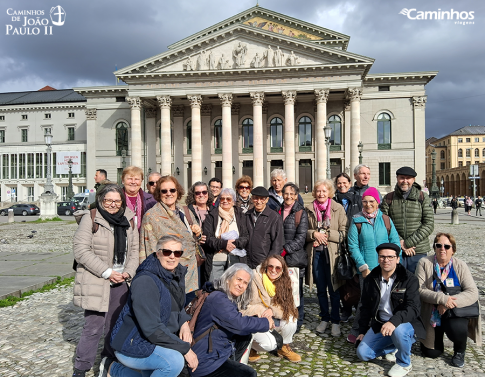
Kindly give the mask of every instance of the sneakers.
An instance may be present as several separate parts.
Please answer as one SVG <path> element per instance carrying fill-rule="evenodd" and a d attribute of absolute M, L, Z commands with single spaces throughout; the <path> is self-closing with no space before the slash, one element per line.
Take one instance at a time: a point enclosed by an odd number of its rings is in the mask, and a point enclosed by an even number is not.
<path fill-rule="evenodd" d="M 464 357 L 465 359 L 465 353 L 456 352 L 452 358 L 451 364 L 456 367 L 460 368 L 464 367 L 465 362 Z"/>
<path fill-rule="evenodd" d="M 253 349 L 250 350 L 249 358 L 249 362 L 255 362 L 261 358 L 260 355 L 258 355 L 257 351 Z"/>
<path fill-rule="evenodd" d="M 296 363 L 301 361 L 301 357 L 291 349 L 291 348 L 288 344 L 284 344 L 282 348 L 280 348 L 282 349 L 277 351 L 278 355 L 285 358 L 291 362 L 295 362 Z"/>
<path fill-rule="evenodd" d="M 322 322 L 317 326 L 316 330 L 317 331 L 315 332 L 324 333 L 327 327 L 328 323 L 329 322 L 324 321 L 320 321 Z"/>
<path fill-rule="evenodd" d="M 352 344 L 356 344 L 355 343 L 357 339 L 357 337 L 355 335 L 351 334 L 350 333 L 347 337 L 346 341 Z"/>
<path fill-rule="evenodd" d="M 407 367 L 403 367 L 397 364 L 396 364 L 389 370 L 388 375 L 388 376 L 393 377 L 402 377 L 406 375 L 412 370 L 412 366 L 411 364 Z"/>
<path fill-rule="evenodd" d="M 392 352 L 385 355 L 385 359 L 390 362 L 396 362 L 396 356 L 395 356 L 397 352 L 397 349 Z"/>
<path fill-rule="evenodd" d="M 332 336 L 337 337 L 341 335 L 340 326 L 339 324 L 332 324 L 331 330 L 331 334 Z"/>
<path fill-rule="evenodd" d="M 85 377 L 87 371 L 85 370 L 81 370 L 74 368 L 74 370 L 72 376 L 73 377 Z"/>
<path fill-rule="evenodd" d="M 98 377 L 106 377 L 108 376 L 108 372 L 111 365 L 115 360 L 111 358 L 107 357 L 104 357 L 101 362 L 99 366 L 99 373 Z"/>

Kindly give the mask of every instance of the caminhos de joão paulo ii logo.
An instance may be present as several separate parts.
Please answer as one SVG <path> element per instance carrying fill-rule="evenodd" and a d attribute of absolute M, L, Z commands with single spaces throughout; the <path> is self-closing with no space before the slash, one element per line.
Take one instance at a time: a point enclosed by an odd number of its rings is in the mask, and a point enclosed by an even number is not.
<path fill-rule="evenodd" d="M 443 10 L 439 9 L 435 11 L 421 11 L 414 8 L 409 9 L 404 8 L 398 13 L 405 16 L 411 20 L 453 20 L 455 24 L 474 24 L 475 14 L 474 16 L 474 11 L 458 11 L 453 9 L 447 10 Z"/>
<path fill-rule="evenodd" d="M 11 23 L 20 23 L 18 24 L 6 24 L 6 35 L 25 35 L 29 36 L 46 35 L 53 35 L 53 32 L 57 26 L 63 26 L 66 20 L 66 11 L 59 5 L 52 7 L 47 11 L 40 9 L 20 9 L 8 8 L 6 12 L 11 19 Z M 46 18 L 48 14 L 51 18 Z"/>

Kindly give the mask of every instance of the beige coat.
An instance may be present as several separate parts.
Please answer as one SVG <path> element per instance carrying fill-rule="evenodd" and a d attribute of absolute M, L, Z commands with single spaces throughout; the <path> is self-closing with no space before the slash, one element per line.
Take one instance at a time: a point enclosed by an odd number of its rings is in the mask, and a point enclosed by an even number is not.
<path fill-rule="evenodd" d="M 426 333 L 426 339 L 420 339 L 424 346 L 430 349 L 434 349 L 435 333 L 430 321 L 433 304 L 445 304 L 449 298 L 442 292 L 435 292 L 433 289 L 433 274 L 434 254 L 420 260 L 416 269 L 416 275 L 419 281 L 419 289 L 421 301 L 421 317 L 425 325 Z M 463 290 L 460 294 L 456 295 L 456 303 L 458 307 L 464 307 L 473 304 L 479 297 L 477 286 L 466 263 L 452 256 L 453 262 L 453 267 Z M 481 314 L 478 318 L 469 320 L 468 329 L 468 337 L 475 341 L 476 345 L 480 347 L 482 343 L 481 326 Z"/>
<path fill-rule="evenodd" d="M 283 310 L 278 306 L 272 305 L 272 299 L 264 287 L 262 279 L 262 274 L 260 270 L 261 265 L 252 271 L 254 272 L 252 282 L 252 294 L 248 308 L 240 312 L 246 316 L 257 316 L 262 314 L 268 307 L 272 309 L 273 313 L 273 317 L 278 319 L 282 319 L 283 315 Z M 260 297 L 259 292 L 262 292 Z"/>
<path fill-rule="evenodd" d="M 73 246 L 74 256 L 78 264 L 75 278 L 74 295 L 73 304 L 84 309 L 101 312 L 107 312 L 109 307 L 110 287 L 110 283 L 109 279 L 105 279 L 101 276 L 107 269 L 113 267 L 114 249 L 114 235 L 108 222 L 107 222 L 97 210 L 94 220 L 99 226 L 96 233 L 92 234 L 92 221 L 89 211 L 85 211 L 73 240 Z M 138 231 L 130 226 L 127 232 L 127 253 L 124 270 L 133 278 L 139 265 L 138 260 L 139 236 Z M 130 209 L 126 208 L 125 215 L 129 222 L 135 215 Z"/>
<path fill-rule="evenodd" d="M 332 277 L 332 286 L 335 291 L 346 282 L 344 281 L 338 280 L 336 274 L 335 265 L 338 254 L 339 231 L 341 233 L 344 239 L 347 235 L 347 217 L 343 206 L 332 200 L 331 203 L 331 219 L 328 242 L 328 248 L 330 261 L 330 265 Z M 313 261 L 314 253 L 313 242 L 315 241 L 314 234 L 317 230 L 317 219 L 312 202 L 305 208 L 308 214 L 308 219 L 309 227 L 307 232 L 306 247 L 308 258 L 308 266 L 306 270 L 306 281 L 309 286 L 310 290 L 312 290 L 313 284 Z"/>

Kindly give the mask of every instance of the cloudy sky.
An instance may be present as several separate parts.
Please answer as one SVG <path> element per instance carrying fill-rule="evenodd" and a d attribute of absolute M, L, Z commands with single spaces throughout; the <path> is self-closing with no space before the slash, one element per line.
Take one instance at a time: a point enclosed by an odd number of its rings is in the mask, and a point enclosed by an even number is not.
<path fill-rule="evenodd" d="M 256 0 L 229 1 L 225 0 L 115 0 L 1 0 L 0 8 L 0 92 L 37 90 L 46 85 L 59 89 L 86 86 L 116 84 L 112 71 L 166 51 L 168 45 L 256 5 Z M 485 125 L 484 107 L 485 103 L 485 1 L 419 0 L 393 1 L 383 0 L 344 1 L 332 0 L 260 0 L 260 6 L 351 36 L 348 51 L 377 59 L 369 73 L 380 73 L 422 71 L 439 71 L 438 76 L 427 85 L 426 137 L 439 137 L 467 125 Z M 13 21 L 14 11 L 31 10 L 44 10 L 44 15 L 39 18 L 49 18 L 50 8 L 61 5 L 67 15 L 63 26 L 53 26 L 52 35 L 43 35 L 45 31 L 42 25 L 39 35 L 16 35 L 15 30 L 24 26 L 24 16 L 20 16 L 20 21 Z M 451 20 L 413 20 L 399 13 L 403 8 L 416 10 L 410 14 L 415 17 L 418 11 L 446 11 L 473 12 L 473 24 L 461 25 Z M 36 16 L 28 16 L 34 23 Z"/>

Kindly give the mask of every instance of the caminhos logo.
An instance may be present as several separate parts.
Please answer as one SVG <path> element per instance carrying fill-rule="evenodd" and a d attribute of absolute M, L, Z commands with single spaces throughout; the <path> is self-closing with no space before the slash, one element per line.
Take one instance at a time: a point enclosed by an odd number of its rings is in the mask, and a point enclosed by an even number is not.
<path fill-rule="evenodd" d="M 419 11 L 415 8 L 408 9 L 404 8 L 398 13 L 405 16 L 411 20 L 455 20 L 455 24 L 474 24 L 474 15 L 474 11 L 456 11 L 452 9 L 442 11 L 440 8 L 436 11 Z"/>

